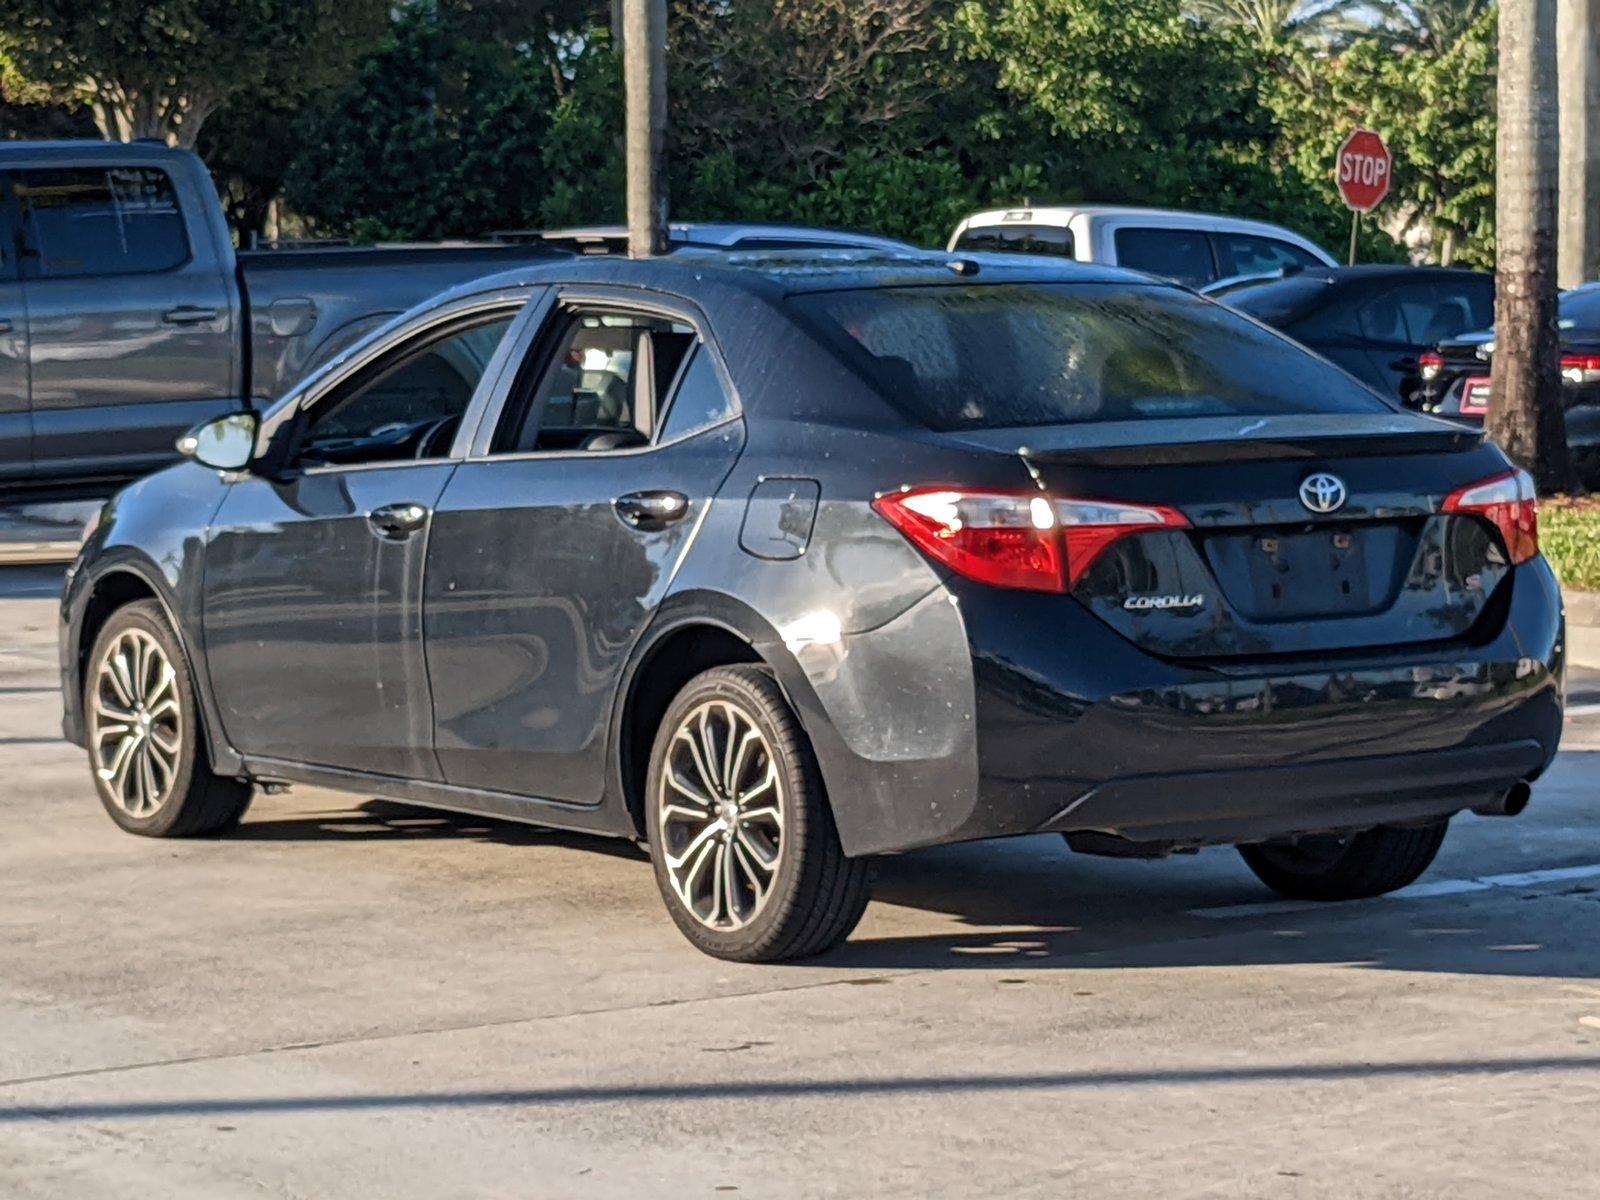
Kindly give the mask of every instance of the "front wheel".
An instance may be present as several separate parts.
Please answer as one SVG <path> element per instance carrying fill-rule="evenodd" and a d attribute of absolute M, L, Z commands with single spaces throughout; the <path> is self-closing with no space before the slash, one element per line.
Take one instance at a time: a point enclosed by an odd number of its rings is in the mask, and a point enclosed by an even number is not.
<path fill-rule="evenodd" d="M 667 710 L 655 740 L 647 778 L 646 815 L 651 855 L 658 885 L 675 924 L 695 946 L 714 957 L 743 962 L 765 962 L 811 956 L 841 943 L 859 921 L 870 895 L 871 865 L 844 855 L 811 748 L 772 675 L 762 668 L 742 665 L 714 668 L 690 680 Z"/>
<path fill-rule="evenodd" d="M 1371 898 L 1411 885 L 1432 863 L 1446 835 L 1448 821 L 1417 827 L 1380 827 L 1348 834 L 1303 837 L 1290 842 L 1243 845 L 1237 847 L 1246 864 L 1268 886 L 1283 897 L 1300 900 L 1331 901 Z"/>
<path fill-rule="evenodd" d="M 252 798 L 249 783 L 213 774 L 201 737 L 195 694 L 183 652 L 158 603 L 142 600 L 115 611 L 99 634 L 89 656 L 83 690 L 86 740 L 96 789 L 108 814 L 123 830 L 150 837 L 191 836 L 221 832 L 237 824 Z"/>

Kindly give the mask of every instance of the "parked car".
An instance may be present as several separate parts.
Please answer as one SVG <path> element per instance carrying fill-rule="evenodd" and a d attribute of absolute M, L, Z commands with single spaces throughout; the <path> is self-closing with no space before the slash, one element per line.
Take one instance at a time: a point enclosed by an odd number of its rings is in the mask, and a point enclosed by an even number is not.
<path fill-rule="evenodd" d="M 1101 205 L 1024 207 L 972 213 L 958 224 L 947 245 L 950 251 L 1025 253 L 1127 267 L 1197 287 L 1227 277 L 1260 274 L 1281 268 L 1333 266 L 1336 261 L 1320 246 L 1283 227 L 1263 222 L 1204 213 Z"/>
<path fill-rule="evenodd" d="M 221 416 L 185 439 L 192 461 L 143 479 L 111 500 L 68 575 L 60 646 L 66 736 L 87 748 L 100 801 L 121 828 L 152 837 L 219 832 L 238 822 L 257 784 L 314 783 L 449 809 L 647 841 L 667 910 L 694 945 L 723 958 L 766 961 L 820 952 L 848 935 L 868 900 L 872 855 L 982 838 L 1058 831 L 1078 851 L 1144 857 L 1227 843 L 1278 893 L 1317 900 L 1370 896 L 1410 883 L 1432 860 L 1455 812 L 1520 812 L 1562 733 L 1562 618 L 1557 580 L 1539 553 L 1532 483 L 1478 434 L 1397 408 L 1283 336 L 1184 289 L 1124 271 L 1002 256 L 682 253 L 657 259 L 577 258 L 486 279 L 412 311 L 262 412 Z"/>
<path fill-rule="evenodd" d="M 856 249 L 916 253 L 918 248 L 906 242 L 870 234 L 806 226 L 758 223 L 676 223 L 669 225 L 669 242 L 673 249 L 688 248 L 742 250 L 823 249 Z M 497 240 L 521 244 L 534 243 L 575 253 L 604 255 L 627 253 L 629 233 L 624 225 L 602 225 L 552 230 L 521 230 L 501 231 L 490 235 Z"/>
<path fill-rule="evenodd" d="M 1299 270 L 1265 278 L 1238 280 L 1203 289 L 1204 293 L 1279 329 L 1339 365 L 1379 392 L 1415 406 L 1420 405 L 1421 358 L 1440 342 L 1492 321 L 1495 282 L 1491 274 L 1446 268 L 1374 265 Z"/>
<path fill-rule="evenodd" d="M 213 184 L 197 156 L 155 143 L 0 142 L 0 493 L 96 491 L 174 460 L 176 437 L 199 420 L 268 400 L 316 365 L 414 304 L 464 281 L 551 254 L 544 247 L 460 244 L 235 254 Z"/>
<path fill-rule="evenodd" d="M 1580 483 L 1588 489 L 1600 488 L 1600 284 L 1590 284 L 1562 293 L 1559 301 L 1560 367 L 1569 453 Z M 1441 342 L 1436 349 L 1422 356 L 1421 407 L 1427 412 L 1480 429 L 1484 425 L 1489 409 L 1494 338 L 1493 330 L 1486 327 Z"/>

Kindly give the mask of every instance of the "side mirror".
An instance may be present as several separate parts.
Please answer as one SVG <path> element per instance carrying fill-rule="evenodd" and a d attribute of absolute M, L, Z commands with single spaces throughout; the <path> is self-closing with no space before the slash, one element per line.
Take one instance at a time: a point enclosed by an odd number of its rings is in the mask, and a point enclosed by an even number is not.
<path fill-rule="evenodd" d="M 254 457 L 259 418 L 252 412 L 239 412 L 218 417 L 195 427 L 178 439 L 176 444 L 179 453 L 205 466 L 221 470 L 240 470 L 248 467 Z"/>

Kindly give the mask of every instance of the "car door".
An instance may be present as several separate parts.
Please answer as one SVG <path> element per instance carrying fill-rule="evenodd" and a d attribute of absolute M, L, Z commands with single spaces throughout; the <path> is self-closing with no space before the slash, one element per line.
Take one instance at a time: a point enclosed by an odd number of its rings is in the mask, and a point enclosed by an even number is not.
<path fill-rule="evenodd" d="M 607 724 L 625 660 L 654 611 L 742 444 L 743 430 L 721 355 L 702 317 L 687 306 L 608 291 L 566 294 L 554 305 L 495 419 L 480 430 L 472 456 L 455 472 L 440 500 L 429 542 L 424 626 L 435 707 L 435 748 L 445 778 L 453 785 L 590 805 L 602 798 Z"/>
<path fill-rule="evenodd" d="M 433 509 L 457 463 L 451 456 L 456 430 L 522 302 L 501 297 L 491 302 L 467 302 L 430 315 L 326 385 L 293 420 L 287 467 L 270 477 L 251 475 L 234 482 L 211 525 L 205 563 L 203 629 L 212 684 L 227 737 L 246 756 L 413 779 L 438 778 L 431 747 L 432 717 L 422 646 L 422 580 Z"/>
<path fill-rule="evenodd" d="M 31 393 L 36 474 L 47 476 L 123 475 L 141 472 L 173 458 L 173 440 L 189 426 L 238 404 L 233 279 L 206 249 L 204 226 L 182 211 L 171 176 L 158 166 L 101 166 L 23 168 L 12 173 L 24 242 L 23 274 L 29 318 Z"/>
<path fill-rule="evenodd" d="M 7 177 L 0 173 L 0 484 L 26 479 L 32 472 L 32 435 L 28 381 L 28 322 L 19 267 L 20 242 L 15 203 Z"/>

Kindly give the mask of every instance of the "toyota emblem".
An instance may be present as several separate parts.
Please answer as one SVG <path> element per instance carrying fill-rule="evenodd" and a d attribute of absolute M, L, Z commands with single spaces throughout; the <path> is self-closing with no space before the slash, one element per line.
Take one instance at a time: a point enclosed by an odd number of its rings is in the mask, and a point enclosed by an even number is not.
<path fill-rule="evenodd" d="M 1347 498 L 1347 488 L 1342 480 L 1330 473 L 1317 473 L 1307 477 L 1300 485 L 1299 496 L 1303 505 L 1311 512 L 1325 514 L 1334 512 L 1343 506 Z"/>

